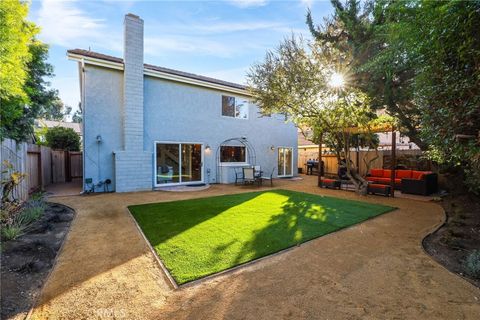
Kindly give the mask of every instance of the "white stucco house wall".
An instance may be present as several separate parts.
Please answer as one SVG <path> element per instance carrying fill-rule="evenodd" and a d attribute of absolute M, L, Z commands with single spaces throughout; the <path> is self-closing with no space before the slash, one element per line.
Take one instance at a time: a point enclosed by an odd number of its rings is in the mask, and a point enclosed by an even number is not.
<path fill-rule="evenodd" d="M 76 49 L 68 50 L 68 58 L 78 62 L 83 116 L 84 171 L 85 189 L 92 185 L 100 185 L 110 179 L 109 190 L 119 192 L 149 190 L 159 187 L 183 184 L 218 183 L 234 183 L 234 170 L 253 165 L 259 166 L 268 176 L 273 169 L 274 177 L 289 177 L 297 174 L 297 130 L 293 124 L 285 121 L 285 117 L 280 115 L 261 116 L 258 107 L 249 102 L 249 95 L 244 86 L 228 82 L 156 66 L 144 63 L 143 20 L 132 14 L 127 14 L 124 21 L 124 48 L 123 59 L 86 50 Z"/>

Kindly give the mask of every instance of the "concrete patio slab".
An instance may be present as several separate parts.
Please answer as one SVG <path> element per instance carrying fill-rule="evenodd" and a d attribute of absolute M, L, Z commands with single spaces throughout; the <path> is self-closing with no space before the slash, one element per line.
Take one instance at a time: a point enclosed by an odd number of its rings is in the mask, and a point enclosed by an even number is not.
<path fill-rule="evenodd" d="M 194 198 L 251 191 L 260 188 L 217 185 L 206 190 L 185 193 L 153 192 L 57 197 L 50 200 L 68 205 L 78 212 L 57 263 L 45 286 L 32 318 L 37 319 L 85 319 L 89 318 L 162 319 L 351 319 L 359 318 L 376 319 L 477 319 L 480 312 L 480 290 L 442 267 L 424 253 L 420 243 L 423 237 L 444 222 L 444 212 L 440 206 L 431 202 L 373 196 L 360 197 L 351 192 L 316 188 L 316 177 L 307 177 L 298 181 L 275 181 L 275 187 L 395 206 L 398 210 L 309 242 L 289 251 L 194 285 L 172 290 L 144 240 L 126 211 L 126 205 Z"/>

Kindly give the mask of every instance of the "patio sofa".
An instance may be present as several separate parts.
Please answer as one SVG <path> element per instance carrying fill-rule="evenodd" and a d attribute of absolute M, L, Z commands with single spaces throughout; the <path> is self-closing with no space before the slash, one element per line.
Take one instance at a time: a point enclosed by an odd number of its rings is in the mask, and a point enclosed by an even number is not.
<path fill-rule="evenodd" d="M 395 189 L 400 190 L 404 193 L 422 195 L 428 195 L 437 191 L 438 187 L 437 174 L 429 171 L 401 170 L 395 170 Z M 370 174 L 367 175 L 366 180 L 376 184 L 390 184 L 391 174 L 391 169 L 371 169 Z"/>

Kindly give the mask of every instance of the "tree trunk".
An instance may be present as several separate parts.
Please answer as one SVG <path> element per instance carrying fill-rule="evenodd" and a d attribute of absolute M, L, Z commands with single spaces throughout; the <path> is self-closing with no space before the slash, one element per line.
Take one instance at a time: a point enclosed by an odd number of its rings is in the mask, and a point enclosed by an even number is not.
<path fill-rule="evenodd" d="M 352 168 L 352 163 L 349 150 L 350 149 L 348 144 L 346 144 L 345 152 L 345 156 L 347 171 L 347 175 L 352 183 L 354 184 L 356 193 L 362 195 L 366 195 L 367 193 L 367 188 L 368 184 L 366 180 L 358 173 L 358 169 L 354 168 Z"/>

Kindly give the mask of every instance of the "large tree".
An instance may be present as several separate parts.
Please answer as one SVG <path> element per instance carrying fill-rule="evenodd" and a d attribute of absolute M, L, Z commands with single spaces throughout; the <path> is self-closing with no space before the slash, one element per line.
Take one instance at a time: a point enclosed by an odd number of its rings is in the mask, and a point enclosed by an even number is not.
<path fill-rule="evenodd" d="M 352 52 L 352 83 L 370 95 L 373 106 L 384 107 L 400 121 L 400 130 L 421 148 L 432 160 L 450 167 L 456 166 L 462 168 L 466 174 L 465 180 L 472 190 L 480 193 L 480 38 L 477 33 L 480 28 L 480 1 L 444 1 L 410 0 L 400 1 L 382 0 L 361 2 L 357 0 L 331 0 L 334 8 L 334 17 L 327 18 L 321 27 L 315 26 L 311 14 L 307 13 L 307 23 L 314 37 L 334 47 Z"/>
<path fill-rule="evenodd" d="M 335 47 L 342 51 L 348 51 L 352 53 L 351 76 L 350 82 L 356 87 L 360 88 L 370 96 L 373 108 L 386 108 L 390 114 L 399 120 L 400 131 L 406 135 L 422 149 L 426 149 L 427 145 L 423 140 L 419 132 L 419 110 L 412 105 L 413 92 L 408 85 L 412 78 L 414 69 L 410 59 L 406 59 L 402 52 L 397 51 L 387 42 L 386 35 L 394 30 L 387 30 L 395 18 L 392 13 L 395 12 L 395 2 L 387 0 L 369 1 L 362 2 L 358 0 L 331 0 L 334 10 L 333 16 L 324 19 L 324 23 L 320 26 L 315 26 L 311 13 L 307 12 L 307 24 L 313 36 L 327 44 Z"/>
<path fill-rule="evenodd" d="M 249 86 L 253 99 L 259 106 L 263 114 L 284 114 L 300 128 L 306 127 L 312 129 L 315 137 L 322 135 L 328 138 L 333 150 L 339 159 L 346 159 L 347 174 L 359 193 L 366 193 L 367 182 L 360 175 L 350 158 L 351 154 L 352 128 L 359 128 L 368 134 L 372 122 L 375 118 L 375 114 L 371 111 L 368 97 L 362 92 L 347 83 L 343 84 L 343 75 L 348 75 L 351 58 L 348 52 L 343 52 L 327 45 L 321 41 L 304 41 L 293 36 L 280 44 L 277 50 L 268 52 L 264 61 L 253 66 L 247 76 Z"/>
<path fill-rule="evenodd" d="M 450 166 L 457 166 L 464 169 L 466 181 L 471 190 L 480 193 L 480 38 L 478 34 L 480 27 L 480 1 L 455 1 L 443 2 L 422 1 L 410 3 L 399 3 L 397 9 L 406 13 L 392 25 L 389 40 L 400 52 L 404 52 L 409 56 L 416 72 L 410 85 L 413 95 L 413 103 L 419 111 L 420 117 L 419 131 L 422 138 L 428 145 L 427 154 L 438 163 Z"/>
<path fill-rule="evenodd" d="M 45 79 L 53 76 L 53 67 L 46 62 L 48 57 L 48 46 L 40 41 L 35 37 L 39 29 L 31 22 L 27 21 L 28 7 L 26 3 L 22 1 L 11 0 L 0 2 L 0 101 L 0 138 L 8 137 L 17 140 L 25 140 L 33 135 L 33 122 L 38 116 L 43 117 L 55 114 L 60 100 L 57 91 L 49 88 L 49 84 Z"/>

